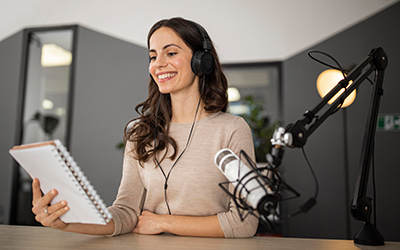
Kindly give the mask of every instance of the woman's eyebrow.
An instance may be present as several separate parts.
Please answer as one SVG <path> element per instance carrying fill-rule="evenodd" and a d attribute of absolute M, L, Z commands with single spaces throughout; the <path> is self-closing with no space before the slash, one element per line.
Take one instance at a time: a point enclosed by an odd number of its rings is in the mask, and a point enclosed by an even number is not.
<path fill-rule="evenodd" d="M 166 45 L 161 49 L 164 50 L 168 48 L 168 47 L 175 46 L 181 49 L 183 49 L 181 47 L 175 44 L 168 44 Z M 156 52 L 156 50 L 155 49 L 151 49 L 150 48 L 149 53 L 152 52 Z"/>

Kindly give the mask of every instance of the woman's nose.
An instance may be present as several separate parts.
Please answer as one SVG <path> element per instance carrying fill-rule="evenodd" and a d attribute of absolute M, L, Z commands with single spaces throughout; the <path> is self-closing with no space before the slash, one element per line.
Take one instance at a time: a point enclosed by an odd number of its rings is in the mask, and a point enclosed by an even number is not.
<path fill-rule="evenodd" d="M 157 57 L 155 63 L 155 67 L 159 68 L 167 65 L 167 63 L 165 59 L 166 58 L 161 57 L 163 56 L 158 56 L 160 57 Z"/>

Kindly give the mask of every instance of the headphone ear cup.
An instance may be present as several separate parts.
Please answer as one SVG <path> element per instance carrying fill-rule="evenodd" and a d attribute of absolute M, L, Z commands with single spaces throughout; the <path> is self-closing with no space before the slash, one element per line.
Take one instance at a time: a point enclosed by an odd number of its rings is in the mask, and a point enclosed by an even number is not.
<path fill-rule="evenodd" d="M 196 51 L 193 55 L 191 62 L 191 66 L 192 70 L 196 75 L 201 76 L 206 75 L 206 76 L 210 75 L 213 71 L 215 67 L 215 61 L 213 56 L 211 53 L 204 51 Z"/>

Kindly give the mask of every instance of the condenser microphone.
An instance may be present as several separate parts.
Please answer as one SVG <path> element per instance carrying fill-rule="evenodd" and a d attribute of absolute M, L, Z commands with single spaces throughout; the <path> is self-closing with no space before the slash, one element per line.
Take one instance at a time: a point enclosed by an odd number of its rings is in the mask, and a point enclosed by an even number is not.
<path fill-rule="evenodd" d="M 225 148 L 217 152 L 214 159 L 216 165 L 225 176 L 235 187 L 234 198 L 240 200 L 242 204 L 248 204 L 243 208 L 253 211 L 258 211 L 261 216 L 266 217 L 271 214 L 275 215 L 278 201 L 278 197 L 269 184 L 270 178 L 262 175 L 255 169 L 251 169 L 236 155 L 229 149 Z"/>

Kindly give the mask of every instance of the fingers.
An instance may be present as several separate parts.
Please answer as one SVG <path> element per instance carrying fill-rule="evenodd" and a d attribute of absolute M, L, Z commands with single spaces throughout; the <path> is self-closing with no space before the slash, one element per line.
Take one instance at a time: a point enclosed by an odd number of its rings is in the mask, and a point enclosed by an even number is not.
<path fill-rule="evenodd" d="M 163 232 L 164 230 L 161 226 L 162 221 L 160 216 L 148 211 L 143 211 L 141 215 L 138 217 L 138 221 L 136 226 L 132 231 L 133 233 L 144 234 L 159 234 Z"/>
<path fill-rule="evenodd" d="M 32 183 L 32 191 L 33 195 L 32 202 L 33 208 L 32 206 L 32 211 L 36 216 L 34 218 L 44 226 L 59 228 L 63 227 L 67 225 L 58 218 L 69 210 L 69 209 L 65 200 L 49 206 L 50 203 L 58 193 L 57 190 L 54 189 L 43 196 L 40 188 L 40 184 L 39 179 L 35 178 Z"/>
<path fill-rule="evenodd" d="M 67 206 L 65 201 L 65 205 L 61 205 L 61 202 L 47 208 L 48 212 L 47 214 L 45 213 L 44 212 L 34 218 L 38 221 L 44 226 L 48 227 L 52 227 L 54 226 L 56 222 L 60 220 L 59 217 L 69 211 L 69 207 Z M 52 210 L 57 208 L 54 207 L 58 205 L 60 205 L 60 207 L 62 207 L 58 209 L 53 212 L 49 212 Z"/>
<path fill-rule="evenodd" d="M 38 179 L 36 178 L 35 178 L 32 183 L 32 194 L 33 192 L 32 205 L 35 206 L 39 204 L 37 203 L 44 203 L 45 206 L 50 203 L 53 198 L 58 194 L 57 190 L 51 190 L 50 192 L 43 196 L 40 188 L 40 183 Z"/>
<path fill-rule="evenodd" d="M 151 211 L 144 210 L 143 212 L 142 210 L 141 216 L 147 216 L 156 215 L 154 213 L 150 212 Z"/>
<path fill-rule="evenodd" d="M 64 199 L 63 201 L 57 203 L 53 205 L 47 207 L 47 214 L 49 215 L 54 214 L 59 210 L 65 207 L 66 207 L 67 203 Z"/>
<path fill-rule="evenodd" d="M 32 200 L 32 212 L 36 215 L 35 219 L 44 226 L 45 226 L 57 229 L 61 229 L 65 228 L 68 224 L 63 222 L 59 217 L 69 211 L 69 208 L 66 201 L 61 201 L 53 205 L 49 206 L 50 203 L 58 193 L 55 189 L 52 190 L 43 196 L 40 188 L 40 184 L 39 179 L 35 178 L 32 183 L 32 191 L 33 195 Z"/>
<path fill-rule="evenodd" d="M 35 195 L 35 199 L 34 197 L 32 203 L 33 205 L 32 212 L 37 215 L 42 212 L 44 212 L 44 210 L 53 199 L 58 193 L 57 190 L 52 190 L 43 196 L 38 196 L 37 192 Z"/>
<path fill-rule="evenodd" d="M 69 208 L 66 201 L 62 201 L 53 205 L 44 207 L 40 212 L 37 208 L 34 213 L 36 214 L 35 219 L 36 221 L 40 222 L 43 226 L 52 227 L 54 226 L 55 222 L 60 221 L 59 217 L 69 211 Z"/>
<path fill-rule="evenodd" d="M 58 191 L 54 189 L 52 190 L 43 196 L 41 202 L 47 205 L 47 204 L 51 204 L 50 203 L 53 199 L 58 193 Z"/>
<path fill-rule="evenodd" d="M 34 203 L 42 197 L 42 193 L 40 189 L 40 183 L 38 179 L 36 178 L 35 178 L 32 183 L 32 188 L 33 198 L 32 202 L 34 206 L 36 204 Z"/>
<path fill-rule="evenodd" d="M 65 200 L 64 200 L 50 206 L 38 206 L 40 205 L 35 206 L 32 208 L 32 212 L 36 215 L 37 219 L 38 223 L 39 222 L 44 218 L 54 214 L 58 214 L 60 210 L 65 211 L 62 214 L 68 211 L 69 209 Z"/>

